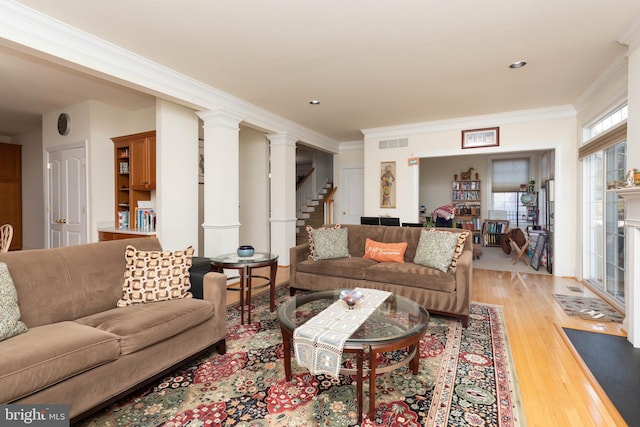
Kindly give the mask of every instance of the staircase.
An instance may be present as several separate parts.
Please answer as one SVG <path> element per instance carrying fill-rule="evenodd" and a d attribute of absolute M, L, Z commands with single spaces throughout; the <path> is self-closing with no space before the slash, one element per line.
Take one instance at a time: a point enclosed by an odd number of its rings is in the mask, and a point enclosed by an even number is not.
<path fill-rule="evenodd" d="M 300 206 L 297 213 L 296 234 L 296 244 L 303 244 L 308 242 L 308 235 L 305 227 L 308 225 L 314 228 L 320 228 L 325 222 L 325 198 L 330 192 L 334 191 L 333 183 L 326 183 L 320 190 L 317 195 L 315 195 Z"/>

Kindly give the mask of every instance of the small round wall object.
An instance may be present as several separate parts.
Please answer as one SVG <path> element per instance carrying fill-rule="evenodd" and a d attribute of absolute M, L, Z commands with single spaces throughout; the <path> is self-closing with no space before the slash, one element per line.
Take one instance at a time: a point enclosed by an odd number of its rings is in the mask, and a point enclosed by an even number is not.
<path fill-rule="evenodd" d="M 238 247 L 237 251 L 237 255 L 240 257 L 250 257 L 254 255 L 254 250 L 253 246 L 249 245 L 243 245 Z"/>

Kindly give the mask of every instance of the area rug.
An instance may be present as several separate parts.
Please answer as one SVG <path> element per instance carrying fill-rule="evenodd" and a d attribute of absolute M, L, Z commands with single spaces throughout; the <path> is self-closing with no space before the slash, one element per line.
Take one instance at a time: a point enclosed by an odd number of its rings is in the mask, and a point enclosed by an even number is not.
<path fill-rule="evenodd" d="M 219 355 L 214 352 L 182 367 L 155 384 L 124 399 L 84 422 L 83 426 L 320 426 L 357 426 L 356 386 L 354 377 L 342 375 L 337 378 L 322 375 L 314 376 L 292 360 L 293 379 L 288 383 L 284 378 L 282 341 L 276 314 L 268 312 L 268 295 L 254 296 L 251 325 L 240 325 L 237 305 L 227 310 L 227 354 Z M 420 344 L 420 373 L 415 376 L 405 367 L 377 376 L 376 413 L 373 419 L 364 418 L 362 426 L 525 426 L 524 418 L 501 307 L 473 303 L 468 328 L 463 329 L 459 321 L 439 316 L 432 316 L 427 333 Z M 278 288 L 278 302 L 288 298 L 288 287 Z M 403 357 L 397 354 L 384 354 L 385 358 Z M 365 396 L 365 415 L 369 399 Z M 368 378 L 363 388 L 368 391 Z"/>
<path fill-rule="evenodd" d="M 599 298 L 593 298 L 589 297 L 554 294 L 555 299 L 569 316 L 573 316 L 580 317 L 587 320 L 591 320 L 603 322 L 622 322 L 624 318 L 622 314 L 613 308 L 610 304 Z"/>
<path fill-rule="evenodd" d="M 629 426 L 640 426 L 640 407 L 637 402 L 640 394 L 640 349 L 636 348 L 624 337 L 567 328 L 562 328 L 577 353 L 611 400 Z"/>

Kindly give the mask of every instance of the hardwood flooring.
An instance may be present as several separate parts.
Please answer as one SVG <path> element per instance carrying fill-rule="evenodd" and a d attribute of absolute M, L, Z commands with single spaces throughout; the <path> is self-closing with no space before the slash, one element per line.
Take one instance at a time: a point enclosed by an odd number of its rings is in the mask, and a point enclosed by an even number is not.
<path fill-rule="evenodd" d="M 588 288 L 573 278 L 563 278 L 540 274 L 515 273 L 475 269 L 473 275 L 472 301 L 503 306 L 505 321 L 525 414 L 526 426 L 622 426 L 627 425 L 596 381 L 573 351 L 561 328 L 565 327 L 618 335 L 625 335 L 620 323 L 596 322 L 568 316 L 553 297 L 553 293 L 597 297 Z M 289 268 L 278 268 L 277 283 L 281 284 L 289 279 Z M 228 305 L 238 300 L 238 292 L 228 291 Z M 568 286 L 582 288 L 582 293 L 573 292 Z"/>

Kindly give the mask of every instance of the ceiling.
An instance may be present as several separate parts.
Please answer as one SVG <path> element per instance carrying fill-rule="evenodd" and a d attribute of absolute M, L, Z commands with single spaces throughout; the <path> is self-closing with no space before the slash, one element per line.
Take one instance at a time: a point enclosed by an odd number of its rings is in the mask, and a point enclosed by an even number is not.
<path fill-rule="evenodd" d="M 89 3 L 85 0 L 19 0 L 23 4 L 341 142 L 362 139 L 361 129 L 430 121 L 560 105 L 574 104 L 594 80 L 628 51 L 618 40 L 640 14 L 640 2 L 636 0 L 517 0 L 464 0 L 437 2 L 422 0 L 375 1 L 365 0 L 335 0 L 313 1 L 287 0 L 146 1 L 116 0 Z M 0 94 L 0 135 L 16 135 L 39 125 L 41 114 L 91 98 L 133 110 L 154 104 L 153 97 L 42 60 L 5 46 L 0 48 L 0 76 L 5 83 Z M 513 70 L 507 66 L 518 59 L 528 62 L 524 68 Z M 320 105 L 308 105 L 311 99 L 320 99 Z"/>

